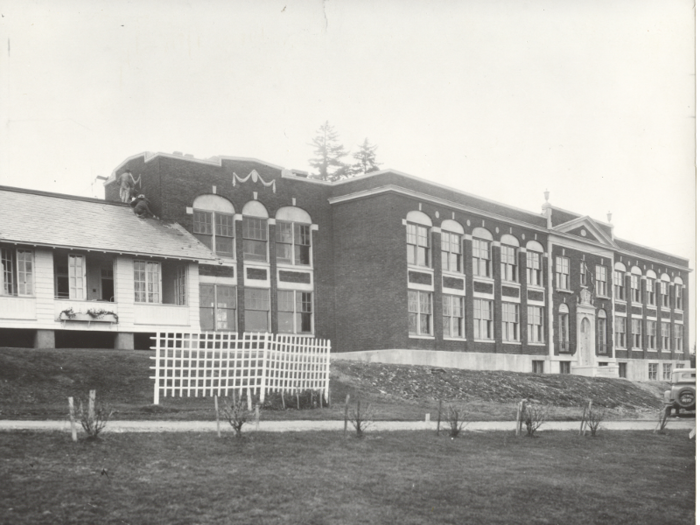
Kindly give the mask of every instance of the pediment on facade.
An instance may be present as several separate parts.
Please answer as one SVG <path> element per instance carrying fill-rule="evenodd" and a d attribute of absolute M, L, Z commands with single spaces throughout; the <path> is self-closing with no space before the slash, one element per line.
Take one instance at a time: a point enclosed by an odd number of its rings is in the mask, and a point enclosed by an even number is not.
<path fill-rule="evenodd" d="M 567 234 L 597 242 L 612 248 L 617 247 L 614 241 L 588 216 L 583 216 L 559 225 L 553 228 L 552 231 Z"/>

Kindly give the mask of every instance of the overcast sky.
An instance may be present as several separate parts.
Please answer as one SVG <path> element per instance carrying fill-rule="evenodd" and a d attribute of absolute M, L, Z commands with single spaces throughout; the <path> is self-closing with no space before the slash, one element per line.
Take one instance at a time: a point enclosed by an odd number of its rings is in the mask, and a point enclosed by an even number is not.
<path fill-rule="evenodd" d="M 347 149 L 355 149 L 366 137 L 377 146 L 382 168 L 392 168 L 538 213 L 549 188 L 552 204 L 603 220 L 611 210 L 617 236 L 689 258 L 695 269 L 695 108 L 694 3 L 690 0 L 415 1 L 309 0 L 304 1 L 170 0 L 107 1 L 45 0 L 4 0 L 0 6 L 0 118 L 0 184 L 67 193 L 104 196 L 95 176 L 108 176 L 123 159 L 143 151 L 182 152 L 203 158 L 218 154 L 257 158 L 289 168 L 308 170 L 312 136 L 325 120 L 334 125 Z"/>

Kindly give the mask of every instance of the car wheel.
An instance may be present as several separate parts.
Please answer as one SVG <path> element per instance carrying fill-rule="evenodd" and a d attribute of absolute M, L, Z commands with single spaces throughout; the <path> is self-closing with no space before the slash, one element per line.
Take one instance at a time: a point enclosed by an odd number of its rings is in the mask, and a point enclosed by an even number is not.
<path fill-rule="evenodd" d="M 687 408 L 695 404 L 695 390 L 691 388 L 684 388 L 679 391 L 677 395 L 677 401 L 678 405 L 682 408 Z"/>

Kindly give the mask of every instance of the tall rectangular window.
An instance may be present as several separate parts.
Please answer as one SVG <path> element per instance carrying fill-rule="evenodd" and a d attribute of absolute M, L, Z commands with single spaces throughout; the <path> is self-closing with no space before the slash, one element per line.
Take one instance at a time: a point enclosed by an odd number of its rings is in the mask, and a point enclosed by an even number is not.
<path fill-rule="evenodd" d="M 562 311 L 560 310 L 558 315 L 559 325 L 559 351 L 562 353 L 568 353 L 572 350 L 570 348 L 569 325 L 569 315 L 568 311 Z"/>
<path fill-rule="evenodd" d="M 642 349 L 642 319 L 631 319 L 631 327 L 632 347 L 636 349 Z"/>
<path fill-rule="evenodd" d="M 542 258 L 541 254 L 537 252 L 528 251 L 526 252 L 527 270 L 527 284 L 533 286 L 542 286 Z"/>
<path fill-rule="evenodd" d="M 657 335 L 657 325 L 656 321 L 651 320 L 647 320 L 647 331 L 646 335 L 647 339 L 647 348 L 650 350 L 655 350 L 657 347 L 656 341 Z"/>
<path fill-rule="evenodd" d="M 671 363 L 665 363 L 661 366 L 663 366 L 663 373 L 662 380 L 666 381 L 670 381 L 671 379 L 672 366 Z"/>
<path fill-rule="evenodd" d="M 502 328 L 503 334 L 502 336 L 504 341 L 519 341 L 520 337 L 519 322 L 520 324 L 519 313 L 519 305 L 517 304 L 504 302 L 502 305 Z"/>
<path fill-rule="evenodd" d="M 234 216 L 230 214 L 195 209 L 193 212 L 193 234 L 203 243 L 211 249 L 218 255 L 226 257 L 234 257 L 233 245 L 234 233 Z"/>
<path fill-rule="evenodd" d="M 284 262 L 290 264 L 307 266 L 311 264 L 311 257 L 310 253 L 311 245 L 311 230 L 310 225 L 284 222 L 276 222 L 276 257 L 279 262 Z"/>
<path fill-rule="evenodd" d="M 29 250 L 6 248 L 0 249 L 0 295 L 23 296 L 29 296 L 33 295 L 33 251 Z"/>
<path fill-rule="evenodd" d="M 473 275 L 484 277 L 492 277 L 492 273 L 491 256 L 490 252 L 491 244 L 489 241 L 473 238 L 472 243 Z"/>
<path fill-rule="evenodd" d="M 514 282 L 518 282 L 517 253 L 517 248 L 509 245 L 501 245 L 501 277 L 503 281 Z"/>
<path fill-rule="evenodd" d="M 445 294 L 443 297 L 443 337 L 458 338 L 464 338 L 464 298 L 458 296 Z"/>
<path fill-rule="evenodd" d="M 615 344 L 617 348 L 627 348 L 627 342 L 626 319 L 623 317 L 615 317 Z"/>
<path fill-rule="evenodd" d="M 654 381 L 658 380 L 658 363 L 649 363 L 648 368 L 648 379 Z"/>
<path fill-rule="evenodd" d="M 187 305 L 187 268 L 184 266 L 179 266 L 176 268 L 176 272 L 174 280 L 174 298 L 175 304 L 180 305 Z"/>
<path fill-rule="evenodd" d="M 494 338 L 493 329 L 493 301 L 481 299 L 474 299 L 474 338 L 478 340 L 491 340 Z"/>
<path fill-rule="evenodd" d="M 649 306 L 655 306 L 656 304 L 655 281 L 651 278 L 646 278 L 646 301 Z"/>
<path fill-rule="evenodd" d="M 625 300 L 626 298 L 625 293 L 624 272 L 615 270 L 614 275 L 614 295 L 615 299 L 620 300 Z"/>
<path fill-rule="evenodd" d="M 532 363 L 532 373 L 537 374 L 543 374 L 544 372 L 544 361 L 542 360 L 533 360 Z"/>
<path fill-rule="evenodd" d="M 669 308 L 669 285 L 666 281 L 661 281 L 659 286 L 661 306 L 663 308 Z"/>
<path fill-rule="evenodd" d="M 255 218 L 251 217 L 243 217 L 243 255 L 245 260 L 259 261 L 266 262 L 267 258 L 268 224 L 266 219 Z"/>
<path fill-rule="evenodd" d="M 204 283 L 200 285 L 200 326 L 203 331 L 211 331 L 215 330 L 228 331 L 236 331 L 236 287 Z"/>
<path fill-rule="evenodd" d="M 560 374 L 570 374 L 571 372 L 571 362 L 569 361 L 560 361 Z"/>
<path fill-rule="evenodd" d="M 432 335 L 432 293 L 410 290 L 408 292 L 408 308 L 409 334 L 414 335 Z"/>
<path fill-rule="evenodd" d="M 607 267 L 600 265 L 596 265 L 596 295 L 598 296 L 607 297 L 608 293 L 608 288 Z"/>
<path fill-rule="evenodd" d="M 534 343 L 544 343 L 544 321 L 543 308 L 538 306 L 528 306 L 528 341 Z"/>
<path fill-rule="evenodd" d="M 627 376 L 627 363 L 620 363 L 618 364 L 619 368 L 619 377 L 622 378 L 626 378 Z"/>
<path fill-rule="evenodd" d="M 443 231 L 441 234 L 442 262 L 442 271 L 458 272 L 462 272 L 462 259 L 461 236 L 455 233 Z"/>
<path fill-rule="evenodd" d="M 555 265 L 556 263 L 555 272 L 556 288 L 563 290 L 570 290 L 570 262 L 569 258 L 565 257 L 556 257 Z"/>
<path fill-rule="evenodd" d="M 81 300 L 85 300 L 86 276 L 85 257 L 81 255 L 68 255 L 68 272 L 69 294 L 70 299 Z"/>
<path fill-rule="evenodd" d="M 677 284 L 674 286 L 675 294 L 675 299 L 674 301 L 676 310 L 683 310 L 683 287 Z"/>
<path fill-rule="evenodd" d="M 427 227 L 409 223 L 407 225 L 407 235 L 406 239 L 407 245 L 407 261 L 409 265 L 425 267 L 430 267 L 430 253 L 429 232 Z"/>
<path fill-rule="evenodd" d="M 607 317 L 602 317 L 598 316 L 596 320 L 596 348 L 597 354 L 603 355 L 607 355 Z"/>
<path fill-rule="evenodd" d="M 246 331 L 269 332 L 270 306 L 270 298 L 268 289 L 245 288 L 244 296 L 245 300 L 245 311 L 244 318 Z"/>
<path fill-rule="evenodd" d="M 683 325 L 675 324 L 674 327 L 674 350 L 681 352 L 683 351 L 683 341 L 684 329 Z"/>
<path fill-rule="evenodd" d="M 661 349 L 664 351 L 668 351 L 670 348 L 670 323 L 661 321 Z"/>
<path fill-rule="evenodd" d="M 636 303 L 641 303 L 641 291 L 640 276 L 634 274 L 630 276 L 630 280 L 631 300 Z"/>
<path fill-rule="evenodd" d="M 312 293 L 308 292 L 288 290 L 278 290 L 278 331 L 283 333 L 310 334 L 313 332 L 312 323 Z"/>
<path fill-rule="evenodd" d="M 586 286 L 588 281 L 587 274 L 587 267 L 585 262 L 581 261 L 579 265 L 579 281 L 581 286 Z"/>
<path fill-rule="evenodd" d="M 134 280 L 135 302 L 146 303 L 160 303 L 161 291 L 161 269 L 159 262 L 138 261 L 134 261 Z"/>

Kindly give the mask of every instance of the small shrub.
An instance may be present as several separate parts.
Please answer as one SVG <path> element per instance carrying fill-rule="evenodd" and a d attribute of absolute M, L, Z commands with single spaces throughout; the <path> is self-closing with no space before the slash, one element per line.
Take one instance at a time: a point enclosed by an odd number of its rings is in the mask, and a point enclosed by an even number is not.
<path fill-rule="evenodd" d="M 280 392 L 271 392 L 266 395 L 262 408 L 268 410 L 274 410 L 297 409 L 297 405 L 300 409 L 311 409 L 320 408 L 328 405 L 327 401 L 320 396 L 318 391 L 310 390 L 299 391 L 298 405 L 297 404 L 297 394 L 288 392 L 284 393 Z"/>
<path fill-rule="evenodd" d="M 548 415 L 548 409 L 543 406 L 535 404 L 526 404 L 522 413 L 522 422 L 525 424 L 527 435 L 533 437 L 538 429 L 546 422 Z"/>
<path fill-rule="evenodd" d="M 84 400 L 80 400 L 77 413 L 77 417 L 80 422 L 83 429 L 87 435 L 87 440 L 95 440 L 99 439 L 99 435 L 106 426 L 113 413 L 107 406 L 102 403 L 95 402 L 94 409 L 92 413 L 85 406 Z"/>
<path fill-rule="evenodd" d="M 368 404 L 364 410 L 361 409 L 361 403 L 358 401 L 356 408 L 349 414 L 349 420 L 352 426 L 355 430 L 355 434 L 357 438 L 362 438 L 365 432 L 373 422 L 373 414 L 371 404 Z"/>
<path fill-rule="evenodd" d="M 591 433 L 592 438 L 596 436 L 598 430 L 602 428 L 601 424 L 604 419 L 604 411 L 601 409 L 595 409 L 591 408 L 587 413 L 584 423 Z"/>
<path fill-rule="evenodd" d="M 448 433 L 451 438 L 457 438 L 464 429 L 466 425 L 465 417 L 466 415 L 466 411 L 463 407 L 452 405 L 448 406 L 445 419 L 449 426 Z"/>
<path fill-rule="evenodd" d="M 235 437 L 240 438 L 242 435 L 242 427 L 255 415 L 247 409 L 247 401 L 241 397 L 236 398 L 235 393 L 230 400 L 223 398 L 223 405 L 221 409 L 223 416 L 230 424 L 234 432 Z"/>

